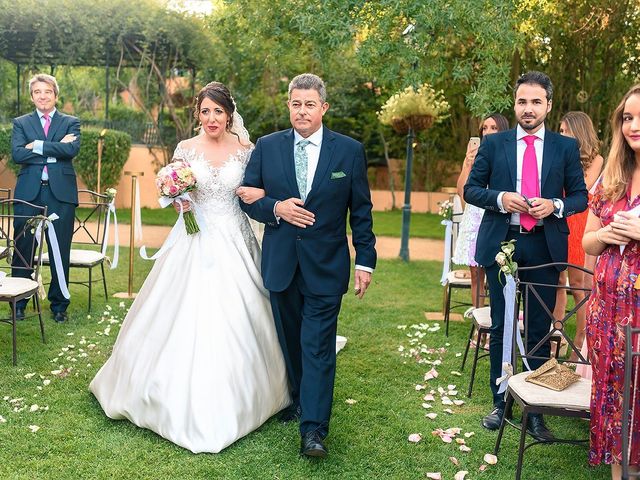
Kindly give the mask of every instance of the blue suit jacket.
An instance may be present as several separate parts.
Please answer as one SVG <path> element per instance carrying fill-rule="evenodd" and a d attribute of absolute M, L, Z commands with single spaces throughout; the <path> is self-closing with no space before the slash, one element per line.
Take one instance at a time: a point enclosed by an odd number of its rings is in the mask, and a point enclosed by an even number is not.
<path fill-rule="evenodd" d="M 500 248 L 500 243 L 506 239 L 510 221 L 511 214 L 500 212 L 497 202 L 498 193 L 503 192 L 516 192 L 517 160 L 516 129 L 485 136 L 481 143 L 472 169 L 464 189 L 464 200 L 486 210 L 479 230 L 476 248 L 476 261 L 483 266 L 491 266 Z M 543 219 L 545 238 L 552 259 L 556 262 L 567 262 L 567 239 L 569 232 L 566 217 L 585 210 L 587 206 L 587 193 L 577 143 L 574 139 L 546 130 L 544 140 L 541 179 L 541 198 L 558 198 L 564 201 L 563 219 L 552 214 Z"/>
<path fill-rule="evenodd" d="M 42 171 L 47 164 L 50 188 L 56 199 L 62 202 L 78 204 L 76 174 L 72 164 L 72 159 L 78 154 L 80 146 L 80 121 L 75 117 L 63 114 L 56 109 L 46 137 L 40 120 L 36 111 L 14 119 L 12 135 L 12 157 L 14 162 L 22 166 L 18 174 L 15 192 L 15 198 L 29 201 L 33 201 L 39 193 Z M 39 155 L 24 146 L 35 140 L 43 140 L 43 155 Z M 60 140 L 67 134 L 73 134 L 77 137 L 74 142 L 61 144 Z M 47 163 L 47 157 L 56 157 L 57 163 Z"/>
<path fill-rule="evenodd" d="M 366 160 L 363 145 L 346 136 L 334 132 L 324 127 L 320 155 L 311 190 L 303 207 L 315 214 L 315 224 L 306 228 L 299 228 L 282 220 L 277 224 L 273 212 L 275 202 L 293 197 L 300 198 L 295 176 L 294 159 L 294 138 L 293 129 L 274 133 L 258 139 L 245 172 L 244 185 L 264 188 L 267 196 L 250 205 L 239 202 L 246 213 L 254 219 L 266 224 L 263 238 L 262 271 L 265 287 L 269 290 L 278 292 L 287 289 L 298 267 L 311 293 L 318 295 L 342 295 L 347 291 L 351 264 L 346 234 L 346 222 L 348 213 L 356 255 L 355 264 L 373 268 L 376 264 L 375 238 L 372 231 L 371 202 L 367 177 Z"/>

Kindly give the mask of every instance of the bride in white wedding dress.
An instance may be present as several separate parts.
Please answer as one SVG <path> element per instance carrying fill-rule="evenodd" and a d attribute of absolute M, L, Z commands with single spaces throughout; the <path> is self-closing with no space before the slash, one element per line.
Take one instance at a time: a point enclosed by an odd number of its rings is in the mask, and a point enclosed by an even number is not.
<path fill-rule="evenodd" d="M 126 419 L 194 452 L 217 452 L 254 430 L 290 403 L 285 368 L 273 321 L 268 295 L 260 274 L 260 250 L 247 218 L 239 207 L 235 190 L 240 185 L 251 148 L 230 94 L 224 85 L 213 81 L 199 92 L 196 108 L 204 133 L 178 145 L 173 158 L 190 162 L 197 181 L 197 189 L 191 193 L 191 205 L 201 231 L 189 236 L 179 221 L 170 235 L 172 245 L 155 263 L 124 321 L 111 356 L 89 385 L 107 415 L 114 419 Z M 260 197 L 262 190 L 242 194 Z"/>

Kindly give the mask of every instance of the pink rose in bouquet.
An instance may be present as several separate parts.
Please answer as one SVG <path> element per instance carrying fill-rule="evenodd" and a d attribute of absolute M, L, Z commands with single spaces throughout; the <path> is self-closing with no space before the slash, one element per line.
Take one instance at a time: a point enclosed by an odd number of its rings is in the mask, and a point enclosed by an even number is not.
<path fill-rule="evenodd" d="M 172 203 L 177 199 L 182 199 L 190 201 L 188 193 L 196 188 L 197 182 L 192 170 L 188 162 L 181 160 L 176 160 L 163 167 L 158 173 L 155 180 L 158 191 L 161 197 L 159 201 L 163 208 Z M 192 211 L 188 211 L 183 214 L 186 230 L 188 234 L 193 234 L 200 231 Z"/>

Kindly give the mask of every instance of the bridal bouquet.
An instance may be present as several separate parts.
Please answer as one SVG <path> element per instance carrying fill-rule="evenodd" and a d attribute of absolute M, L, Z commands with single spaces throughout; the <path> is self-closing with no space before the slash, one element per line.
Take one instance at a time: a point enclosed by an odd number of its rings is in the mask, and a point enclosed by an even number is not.
<path fill-rule="evenodd" d="M 197 182 L 189 163 L 182 160 L 177 160 L 160 169 L 156 177 L 156 186 L 161 197 L 159 201 L 163 208 L 173 203 L 175 200 L 180 199 L 191 201 L 188 193 L 196 188 Z M 183 216 L 187 233 L 191 235 L 200 231 L 194 215 L 192 211 L 186 211 Z"/>

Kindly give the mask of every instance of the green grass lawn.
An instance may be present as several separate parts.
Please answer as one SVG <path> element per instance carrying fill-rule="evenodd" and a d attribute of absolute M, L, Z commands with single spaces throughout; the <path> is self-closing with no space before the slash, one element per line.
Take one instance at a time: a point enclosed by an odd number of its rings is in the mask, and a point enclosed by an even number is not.
<path fill-rule="evenodd" d="M 439 215 L 428 213 L 412 213 L 410 223 L 410 236 L 414 238 L 444 239 L 444 228 L 440 223 L 442 219 Z M 380 236 L 401 237 L 402 215 L 402 210 L 394 210 L 392 211 L 373 212 L 374 231 L 376 235 Z M 148 225 L 173 226 L 177 218 L 177 213 L 170 207 L 162 209 L 158 209 L 141 208 L 142 223 Z M 117 209 L 118 223 L 129 224 L 131 217 L 131 209 Z M 83 210 L 79 209 L 79 217 Z"/>
<path fill-rule="evenodd" d="M 0 442 L 1 448 L 0 479 L 416 479 L 424 479 L 426 472 L 442 472 L 442 479 L 452 479 L 458 470 L 469 470 L 467 480 L 481 478 L 505 480 L 514 478 L 518 434 L 513 428 L 507 432 L 496 464 L 479 473 L 484 454 L 492 452 L 496 434 L 482 429 L 480 419 L 491 407 L 487 384 L 488 362 L 482 359 L 473 398 L 465 398 L 469 368 L 460 377 L 450 372 L 458 371 L 469 324 L 453 322 L 448 340 L 443 329 L 431 331 L 438 321 L 416 328 L 411 326 L 425 323 L 423 312 L 441 309 L 440 263 L 380 260 L 372 285 L 363 302 L 350 295 L 345 296 L 338 331 L 349 339 L 346 348 L 339 354 L 331 431 L 327 440 L 330 455 L 325 461 L 309 461 L 298 457 L 299 438 L 295 424 L 283 425 L 273 418 L 259 429 L 218 454 L 194 454 L 128 422 L 108 420 L 86 387 L 107 357 L 126 309 L 111 297 L 107 306 L 97 288 L 93 312 L 89 318 L 86 311 L 86 290 L 73 286 L 69 323 L 58 325 L 47 318 L 47 344 L 41 344 L 35 319 L 18 323 L 19 365 L 11 366 L 9 326 L 0 326 L 0 416 Z M 606 467 L 588 468 L 586 447 L 556 445 L 534 447 L 526 452 L 523 479 L 608 479 L 611 471 Z M 472 451 L 463 454 L 456 443 L 447 444 L 431 434 L 434 429 L 456 427 L 476 434 L 464 440 Z M 587 437 L 589 424 L 580 420 L 550 419 L 547 424 L 558 434 Z M 423 376 L 432 366 L 406 355 L 412 346 L 440 350 L 422 355 L 425 360 L 443 362 L 436 367 L 440 377 L 424 383 Z M 110 292 L 127 290 L 127 265 L 125 261 L 108 277 Z M 465 400 L 464 406 L 441 406 L 436 388 L 455 384 L 458 394 L 452 398 Z M 427 390 L 436 389 L 436 399 L 429 410 L 422 407 L 424 391 L 416 391 L 416 385 L 426 383 Z M 135 289 L 139 288 L 152 263 L 136 259 Z M 423 438 L 417 445 L 406 440 L 411 433 L 421 433 Z M 433 421 L 424 416 L 428 411 L 439 414 Z M 448 457 L 457 457 L 461 466 L 455 467 Z M 29 411 L 33 404 L 49 410 Z M 29 431 L 32 424 L 40 428 L 36 433 Z M 451 407 L 453 414 L 443 412 Z"/>

